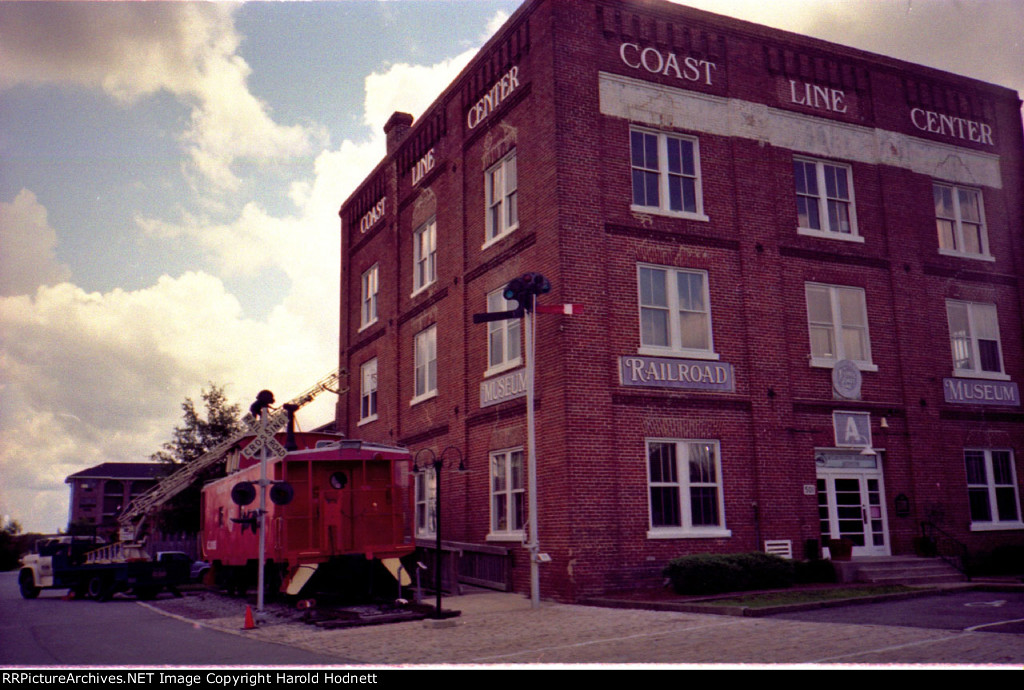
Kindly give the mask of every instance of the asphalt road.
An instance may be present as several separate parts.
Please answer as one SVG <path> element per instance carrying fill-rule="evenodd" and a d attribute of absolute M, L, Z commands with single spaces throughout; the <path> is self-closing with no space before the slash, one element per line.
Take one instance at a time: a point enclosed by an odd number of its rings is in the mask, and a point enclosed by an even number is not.
<path fill-rule="evenodd" d="M 1024 592 L 967 591 L 948 593 L 892 602 L 868 604 L 776 615 L 772 618 L 792 620 L 871 625 L 900 626 L 948 630 L 1024 634 Z"/>
<path fill-rule="evenodd" d="M 245 601 L 198 590 L 179 600 L 165 596 L 146 607 L 124 598 L 105 603 L 62 600 L 58 592 L 30 602 L 19 599 L 13 573 L 0 573 L 0 665 L 185 665 L 242 666 L 347 664 L 406 667 L 419 664 L 480 666 L 533 664 L 782 665 L 969 665 L 1019 668 L 1024 661 L 1024 635 L 996 622 L 1020 619 L 1021 592 L 966 592 L 884 604 L 867 604 L 765 618 L 568 605 L 545 602 L 536 610 L 523 595 L 492 592 L 446 598 L 444 606 L 463 613 L 440 627 L 421 621 L 347 629 L 324 629 L 274 614 L 255 629 L 240 633 Z"/>
<path fill-rule="evenodd" d="M 36 600 L 22 600 L 18 590 L 16 572 L 0 573 L 0 666 L 105 666 L 123 665 L 151 667 L 158 665 L 196 666 L 259 666 L 278 665 L 303 666 L 346 663 L 341 657 L 225 633 L 165 616 L 120 596 L 111 601 L 102 603 L 86 600 L 64 601 L 65 590 L 45 590 Z"/>

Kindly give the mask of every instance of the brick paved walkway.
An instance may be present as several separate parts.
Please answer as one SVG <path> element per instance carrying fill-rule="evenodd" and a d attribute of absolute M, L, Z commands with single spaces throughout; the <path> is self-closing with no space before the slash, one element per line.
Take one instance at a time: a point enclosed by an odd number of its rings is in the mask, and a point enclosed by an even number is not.
<path fill-rule="evenodd" d="M 1006 665 L 1024 667 L 1024 635 L 869 625 L 855 625 L 582 606 L 547 603 L 533 611 L 527 598 L 516 594 L 476 593 L 444 599 L 444 607 L 462 611 L 461 616 L 447 622 L 419 621 L 358 628 L 327 630 L 296 621 L 293 615 L 271 616 L 255 630 L 241 631 L 245 603 L 208 594 L 154 602 L 153 607 L 212 628 L 334 655 L 340 664 L 397 665 L 558 664 L 780 664 L 784 665 L 867 664 Z M 225 615 L 227 608 L 237 609 L 237 614 Z"/>

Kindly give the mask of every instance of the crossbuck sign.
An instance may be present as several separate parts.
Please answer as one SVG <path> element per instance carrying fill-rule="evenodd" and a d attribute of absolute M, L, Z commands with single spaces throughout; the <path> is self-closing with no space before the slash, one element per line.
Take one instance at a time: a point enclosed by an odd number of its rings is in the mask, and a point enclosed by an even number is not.
<path fill-rule="evenodd" d="M 287 415 L 281 414 L 270 415 L 267 419 L 266 424 L 262 424 L 259 418 L 247 414 L 243 420 L 256 434 L 256 438 L 241 451 L 246 458 L 254 458 L 265 447 L 269 458 L 280 458 L 285 456 L 289 453 L 282 444 L 275 439 L 274 434 L 284 425 Z"/>

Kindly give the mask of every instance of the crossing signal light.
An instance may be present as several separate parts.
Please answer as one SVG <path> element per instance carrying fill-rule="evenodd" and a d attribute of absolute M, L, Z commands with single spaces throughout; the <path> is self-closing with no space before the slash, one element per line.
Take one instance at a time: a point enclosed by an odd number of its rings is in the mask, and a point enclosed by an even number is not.
<path fill-rule="evenodd" d="M 519 278 L 515 278 L 509 282 L 503 291 L 503 296 L 506 301 L 512 301 L 514 300 L 522 302 L 523 298 L 526 293 L 526 285 L 523 280 Z"/>
<path fill-rule="evenodd" d="M 542 274 L 530 272 L 512 279 L 502 291 L 502 295 L 507 302 L 515 302 L 516 306 L 512 310 L 505 312 L 493 312 L 474 314 L 473 319 L 474 323 L 481 323 L 499 320 L 523 318 L 524 313 L 533 311 L 535 296 L 550 292 L 551 284 Z"/>
<path fill-rule="evenodd" d="M 503 290 L 503 297 L 508 301 L 515 301 L 519 304 L 514 311 L 518 312 L 517 316 L 521 316 L 523 311 L 532 311 L 535 297 L 550 292 L 551 284 L 542 274 L 530 272 L 511 280 Z"/>
<path fill-rule="evenodd" d="M 523 275 L 521 279 L 530 293 L 534 295 L 547 294 L 551 289 L 551 283 L 542 274 L 530 272 Z"/>
<path fill-rule="evenodd" d="M 231 497 L 233 502 L 237 505 L 242 506 L 246 506 L 252 503 L 256 498 L 256 488 L 252 482 L 240 482 L 231 488 Z"/>

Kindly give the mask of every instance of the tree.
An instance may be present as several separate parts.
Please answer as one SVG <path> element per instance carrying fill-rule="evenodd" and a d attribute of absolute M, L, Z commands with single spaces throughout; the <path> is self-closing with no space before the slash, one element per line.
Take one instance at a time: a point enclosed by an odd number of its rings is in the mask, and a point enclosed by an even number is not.
<path fill-rule="evenodd" d="M 210 383 L 210 390 L 202 389 L 201 396 L 205 410 L 205 417 L 200 415 L 193 400 L 187 397 L 182 404 L 183 424 L 174 429 L 171 441 L 163 444 L 161 450 L 151 456 L 152 460 L 177 465 L 187 464 L 202 456 L 208 451 L 242 430 L 241 414 L 238 404 L 229 405 L 223 387 Z M 225 472 L 223 465 L 217 465 L 203 472 L 191 486 L 167 502 L 161 509 L 157 523 L 164 532 L 198 532 L 200 524 L 200 490 L 203 482 L 223 476 Z"/>
<path fill-rule="evenodd" d="M 150 456 L 153 460 L 175 464 L 183 464 L 195 460 L 226 439 L 242 430 L 242 424 L 240 418 L 240 407 L 236 404 L 228 406 L 223 387 L 210 383 L 210 390 L 201 390 L 201 396 L 205 406 L 205 420 L 199 415 L 191 398 L 187 398 L 182 404 L 184 425 L 175 428 L 172 441 L 162 444 L 162 450 Z"/>
<path fill-rule="evenodd" d="M 9 518 L 0 530 L 0 571 L 6 571 L 18 568 L 20 556 L 31 548 L 35 541 L 43 535 L 35 533 L 23 533 L 20 523 Z"/>

